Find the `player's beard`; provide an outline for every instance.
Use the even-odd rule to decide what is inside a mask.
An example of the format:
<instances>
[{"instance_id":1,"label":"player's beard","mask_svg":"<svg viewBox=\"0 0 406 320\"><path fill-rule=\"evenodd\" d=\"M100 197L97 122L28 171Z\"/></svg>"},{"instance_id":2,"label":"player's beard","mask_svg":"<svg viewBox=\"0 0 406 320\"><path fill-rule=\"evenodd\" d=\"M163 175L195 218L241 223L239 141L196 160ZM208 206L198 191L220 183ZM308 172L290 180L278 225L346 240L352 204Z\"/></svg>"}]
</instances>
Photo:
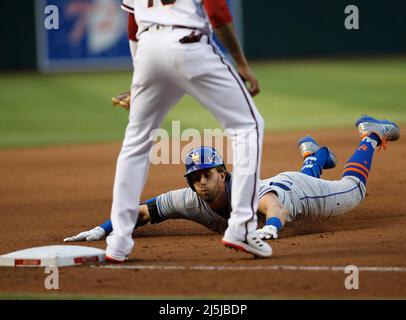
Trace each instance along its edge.
<instances>
[{"instance_id":1,"label":"player's beard","mask_svg":"<svg viewBox=\"0 0 406 320\"><path fill-rule=\"evenodd\" d=\"M199 193L199 197L206 202L211 203L209 202L213 202L216 199L217 195L217 191L215 190L209 190L205 191L200 191Z\"/></svg>"},{"instance_id":2,"label":"player's beard","mask_svg":"<svg viewBox=\"0 0 406 320\"><path fill-rule=\"evenodd\" d=\"M198 194L201 199L208 203L211 203L215 201L220 194L220 190L219 181L218 179L217 182L214 188L210 190L209 188L204 189L204 191L200 190Z\"/></svg>"}]
</instances>

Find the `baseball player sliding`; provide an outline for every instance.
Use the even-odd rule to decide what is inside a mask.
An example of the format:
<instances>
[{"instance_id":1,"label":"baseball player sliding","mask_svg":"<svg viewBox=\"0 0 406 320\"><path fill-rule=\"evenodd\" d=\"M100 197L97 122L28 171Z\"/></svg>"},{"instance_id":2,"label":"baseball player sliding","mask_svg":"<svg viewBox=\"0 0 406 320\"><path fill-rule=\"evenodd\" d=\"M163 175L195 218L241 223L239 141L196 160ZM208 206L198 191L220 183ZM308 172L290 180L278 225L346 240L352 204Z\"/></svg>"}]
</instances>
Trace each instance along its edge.
<instances>
[{"instance_id":1,"label":"baseball player sliding","mask_svg":"<svg viewBox=\"0 0 406 320\"><path fill-rule=\"evenodd\" d=\"M132 82L129 121L116 167L111 214L111 221L114 231L107 239L106 262L123 262L130 253L134 245L131 235L138 220L140 195L145 184L149 166L148 155L153 143L149 138L152 131L158 128L168 111L186 94L191 95L214 114L224 129L229 130L233 149L234 172L231 187L233 192L230 201L233 208L222 240L224 245L249 252L261 257L269 257L272 251L270 246L256 237L257 226L258 188L264 124L252 98L260 91L257 80L252 72L242 51L233 28L232 19L225 0L123 0L122 8L129 12L129 36L134 70ZM212 40L212 29L235 61L236 69L227 61ZM249 154L248 167L241 153ZM242 79L247 82L247 87Z\"/></svg>"},{"instance_id":2,"label":"baseball player sliding","mask_svg":"<svg viewBox=\"0 0 406 320\"><path fill-rule=\"evenodd\" d=\"M385 148L388 141L396 141L400 136L400 129L395 123L385 120L380 120L364 115L355 122L361 137L361 142L350 159L345 164L341 180L335 181L319 179L323 169L330 169L336 167L336 157L328 147L320 147L312 137L306 136L298 142L304 161L301 172L283 172L271 178L260 181L258 197L259 202L258 213L266 216L266 222L263 228L256 230L257 237L263 239L274 239L278 237L278 233L285 224L293 221L299 215L318 215L330 217L343 214L353 209L363 201L366 193L366 184L371 168L373 155L378 146ZM223 161L218 153L212 147L201 147L192 150L188 155L186 161L186 179L190 187L169 192L147 201L139 207L140 216L138 222L137 227L150 223L158 223L170 219L185 219L194 221L216 232L222 233L227 227L227 220L231 214L230 202L232 195L231 182L233 175L227 171ZM93 229L65 239L64 241L92 241L101 239L112 231L112 225L109 220Z\"/></svg>"}]
</instances>

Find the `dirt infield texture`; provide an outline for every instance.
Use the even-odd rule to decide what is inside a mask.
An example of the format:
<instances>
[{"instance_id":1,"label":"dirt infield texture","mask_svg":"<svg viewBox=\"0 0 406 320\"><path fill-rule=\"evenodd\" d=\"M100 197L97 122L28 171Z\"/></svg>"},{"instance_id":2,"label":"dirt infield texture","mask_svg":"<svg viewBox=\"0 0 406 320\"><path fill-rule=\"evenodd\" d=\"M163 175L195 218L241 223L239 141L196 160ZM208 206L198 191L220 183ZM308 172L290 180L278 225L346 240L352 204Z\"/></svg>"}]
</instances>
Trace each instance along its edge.
<instances>
[{"instance_id":1,"label":"dirt infield texture","mask_svg":"<svg viewBox=\"0 0 406 320\"><path fill-rule=\"evenodd\" d=\"M402 139L389 145L388 151L376 155L372 166L365 203L344 216L328 219L314 218L300 219L283 230L279 239L270 241L275 254L269 259L255 259L248 255L227 250L220 243L221 235L213 233L194 223L181 220L146 226L137 231L136 246L126 266L136 269L108 269L83 266L60 268L59 290L53 294L95 295L100 296L162 297L297 298L406 298L406 269L390 270L386 269L360 270L358 290L347 290L343 284L347 276L342 269L327 269L352 265L360 267L406 267L406 203L405 199L406 181L406 140ZM93 227L109 217L114 170L120 144L98 144L30 149L0 150L0 254L30 247L62 243L63 238ZM262 177L268 177L283 171L299 170L301 162L296 142L306 131L287 134L270 133L265 137L262 173ZM0 294L50 293L44 287L44 268L2 268L0 270ZM359 141L355 129L319 131L313 135L323 144L330 146L339 158L338 168L325 172L324 178L335 179L340 177L341 169ZM147 199L169 190L185 186L182 165L152 166L142 200ZM105 241L81 244L105 249ZM306 266L324 267L320 269L304 270ZM216 266L230 269L212 269Z\"/></svg>"}]
</instances>

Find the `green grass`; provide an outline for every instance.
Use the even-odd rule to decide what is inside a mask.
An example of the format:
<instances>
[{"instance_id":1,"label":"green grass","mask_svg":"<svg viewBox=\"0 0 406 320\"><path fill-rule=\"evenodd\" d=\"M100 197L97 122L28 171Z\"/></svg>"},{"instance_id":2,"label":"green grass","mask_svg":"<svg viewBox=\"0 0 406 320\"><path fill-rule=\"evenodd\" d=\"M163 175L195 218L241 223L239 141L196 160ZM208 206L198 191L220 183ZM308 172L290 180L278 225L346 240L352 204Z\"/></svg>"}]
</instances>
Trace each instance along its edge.
<instances>
[{"instance_id":1,"label":"green grass","mask_svg":"<svg viewBox=\"0 0 406 320\"><path fill-rule=\"evenodd\" d=\"M406 58L393 59L323 60L295 61L253 64L254 70L260 81L261 93L255 100L258 107L266 122L266 130L274 130L316 129L323 127L350 127L361 113L367 113L379 117L386 117L402 123L406 121ZM0 74L0 147L37 146L107 141L121 141L127 121L128 114L123 110L109 106L111 96L127 89L131 79L131 72L98 73L50 75L28 74ZM218 123L210 113L189 97L185 97L167 116L162 127L170 130L172 120L180 120L182 129L191 128L202 129L219 127Z\"/></svg>"}]
</instances>

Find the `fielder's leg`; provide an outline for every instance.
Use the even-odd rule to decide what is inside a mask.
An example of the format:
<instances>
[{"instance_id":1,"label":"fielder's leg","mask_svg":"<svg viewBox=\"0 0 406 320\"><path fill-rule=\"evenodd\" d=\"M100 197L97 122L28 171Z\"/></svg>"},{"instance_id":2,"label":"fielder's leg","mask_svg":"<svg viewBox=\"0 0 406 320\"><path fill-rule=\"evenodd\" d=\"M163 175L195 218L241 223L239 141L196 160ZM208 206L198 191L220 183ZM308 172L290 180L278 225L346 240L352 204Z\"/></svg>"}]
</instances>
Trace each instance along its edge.
<instances>
[{"instance_id":1,"label":"fielder's leg","mask_svg":"<svg viewBox=\"0 0 406 320\"><path fill-rule=\"evenodd\" d=\"M113 228L113 232L107 239L108 246L106 252L106 257L112 258L109 260L123 261L130 253L134 245L132 234L138 218L138 206L149 168L149 151L153 142L149 139L151 131L158 128L160 124L170 107L176 103L184 93L180 89L170 83L162 81L151 84L135 87L132 90L132 97L129 120L125 135L124 141L117 162L115 179L113 193L113 200L111 212L111 219Z\"/></svg>"},{"instance_id":2,"label":"fielder's leg","mask_svg":"<svg viewBox=\"0 0 406 320\"><path fill-rule=\"evenodd\" d=\"M240 250L247 251L255 255L264 257L272 255L272 251L269 245L261 241L257 243L255 232L257 227L258 187L262 149L264 122L244 84L233 67L229 65L211 44L202 44L202 56L199 60L200 64L194 68L194 77L190 80L184 82L185 90L193 96L211 111L227 131L231 140L233 149L232 213L228 222L229 226L223 238L239 243L233 247ZM201 74L197 73L200 68Z\"/></svg>"}]
</instances>

